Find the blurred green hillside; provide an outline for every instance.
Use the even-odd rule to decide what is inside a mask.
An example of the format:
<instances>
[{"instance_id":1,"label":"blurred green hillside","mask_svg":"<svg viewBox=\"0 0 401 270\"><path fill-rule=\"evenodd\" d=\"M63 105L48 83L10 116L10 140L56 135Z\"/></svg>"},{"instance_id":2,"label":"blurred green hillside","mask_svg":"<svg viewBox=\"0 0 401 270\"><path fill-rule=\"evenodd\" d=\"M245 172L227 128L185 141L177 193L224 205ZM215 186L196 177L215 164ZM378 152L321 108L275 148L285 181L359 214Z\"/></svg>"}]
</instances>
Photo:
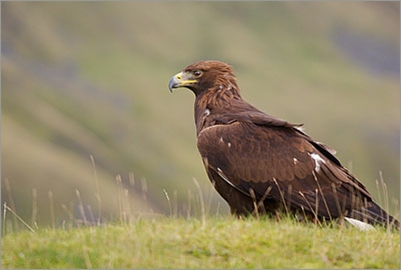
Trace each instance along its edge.
<instances>
[{"instance_id":1,"label":"blurred green hillside","mask_svg":"<svg viewBox=\"0 0 401 270\"><path fill-rule=\"evenodd\" d=\"M117 217L122 198L129 199L134 213L169 213L172 203L180 213L192 211L199 198L193 178L198 180L211 206L211 212L227 213L227 206L212 189L197 151L193 113L193 94L183 89L170 94L167 85L170 77L188 65L200 59L215 59L229 62L236 71L244 98L266 112L294 123L303 123L310 136L335 148L339 159L365 184L374 196L378 199L377 181L380 170L387 185L391 205L399 202L400 176L400 132L399 128L400 72L399 55L400 11L398 2L354 2L350 3L288 2L169 2L165 3L125 2L1 2L1 38L2 172L2 201L16 208L17 213L27 221L48 224L53 204L58 224L68 217L68 209L78 217L79 191L84 209L97 215L100 204L102 218ZM94 158L96 169L92 165L90 156Z\"/></svg>"}]
</instances>

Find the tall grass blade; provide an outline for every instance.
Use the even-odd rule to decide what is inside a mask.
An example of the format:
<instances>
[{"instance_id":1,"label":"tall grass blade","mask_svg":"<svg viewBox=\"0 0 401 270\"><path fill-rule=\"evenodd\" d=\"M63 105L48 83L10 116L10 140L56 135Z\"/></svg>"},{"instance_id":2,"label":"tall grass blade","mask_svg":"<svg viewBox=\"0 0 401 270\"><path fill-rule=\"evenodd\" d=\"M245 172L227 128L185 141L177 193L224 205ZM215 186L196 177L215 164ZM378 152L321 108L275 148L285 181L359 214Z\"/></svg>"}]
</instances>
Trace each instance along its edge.
<instances>
[{"instance_id":1,"label":"tall grass blade","mask_svg":"<svg viewBox=\"0 0 401 270\"><path fill-rule=\"evenodd\" d=\"M170 216L172 216L172 212L171 201L167 191L164 189L163 190L163 191L167 200L169 209Z\"/></svg>"},{"instance_id":2,"label":"tall grass blade","mask_svg":"<svg viewBox=\"0 0 401 270\"><path fill-rule=\"evenodd\" d=\"M81 215L84 225L87 226L88 224L87 219L86 217L84 208L83 203L81 198L80 193L78 189L76 189L76 195L78 199L78 203L79 203L78 205L79 211Z\"/></svg>"},{"instance_id":3,"label":"tall grass blade","mask_svg":"<svg viewBox=\"0 0 401 270\"><path fill-rule=\"evenodd\" d=\"M120 175L117 175L116 178L117 187L117 191L118 197L117 195L118 201L119 212L120 222L122 223L124 222L123 217L123 192L122 183L122 179Z\"/></svg>"},{"instance_id":4,"label":"tall grass blade","mask_svg":"<svg viewBox=\"0 0 401 270\"><path fill-rule=\"evenodd\" d=\"M259 212L258 208L257 201L254 190L252 189L254 188L250 188L249 190L253 203L254 209L253 213L254 212L255 215L256 213L256 217L258 221L259 219Z\"/></svg>"},{"instance_id":5,"label":"tall grass blade","mask_svg":"<svg viewBox=\"0 0 401 270\"><path fill-rule=\"evenodd\" d=\"M147 201L147 196L148 188L146 178L141 178L141 181L142 195L145 202Z\"/></svg>"},{"instance_id":6,"label":"tall grass blade","mask_svg":"<svg viewBox=\"0 0 401 270\"><path fill-rule=\"evenodd\" d=\"M196 179L197 178L193 178L193 180L197 189L199 193L200 202L201 206L201 212L202 228L204 228L206 224L206 219L205 206L203 197L203 193L199 183Z\"/></svg>"},{"instance_id":7,"label":"tall grass blade","mask_svg":"<svg viewBox=\"0 0 401 270\"><path fill-rule=\"evenodd\" d=\"M7 193L9 198L10 206L8 208L13 210L15 214L16 210L16 209L13 196L12 194L10 182L9 182L8 178L5 178L4 182ZM14 216L13 221L14 219L14 224L15 230L19 231L19 225L16 216Z\"/></svg>"},{"instance_id":8,"label":"tall grass blade","mask_svg":"<svg viewBox=\"0 0 401 270\"><path fill-rule=\"evenodd\" d=\"M55 213L54 209L54 205L53 194L51 190L48 193L49 202L50 212L51 227L54 229L56 229Z\"/></svg>"},{"instance_id":9,"label":"tall grass blade","mask_svg":"<svg viewBox=\"0 0 401 270\"><path fill-rule=\"evenodd\" d=\"M37 192L36 188L33 188L32 191L32 212L31 221L31 225L36 227L37 228L38 228L37 224L38 206L38 202L37 197L38 199Z\"/></svg>"},{"instance_id":10,"label":"tall grass blade","mask_svg":"<svg viewBox=\"0 0 401 270\"><path fill-rule=\"evenodd\" d=\"M8 203L4 202L3 207L3 213L2 228L2 233L3 237L5 234L6 228L5 230L6 224L6 216L7 210L6 206L7 208L7 204Z\"/></svg>"},{"instance_id":11,"label":"tall grass blade","mask_svg":"<svg viewBox=\"0 0 401 270\"><path fill-rule=\"evenodd\" d=\"M192 203L191 203L193 199L193 195L190 189L188 189L187 196L187 205L185 211L186 209L186 218L189 219L191 218Z\"/></svg>"},{"instance_id":12,"label":"tall grass blade","mask_svg":"<svg viewBox=\"0 0 401 270\"><path fill-rule=\"evenodd\" d=\"M329 216L330 221L334 220L332 218L331 212L326 201L324 194L318 179L314 171L312 171L313 175L318 187L318 191L316 189L316 193L319 191L322 197L323 202L325 206L327 212ZM317 198L316 200L318 200Z\"/></svg>"},{"instance_id":13,"label":"tall grass blade","mask_svg":"<svg viewBox=\"0 0 401 270\"><path fill-rule=\"evenodd\" d=\"M278 184L277 180L273 177L273 180L276 185L278 189L283 203L287 217L289 214L289 210L287 206L286 200L285 199L284 194L281 189L279 185Z\"/></svg>"},{"instance_id":14,"label":"tall grass blade","mask_svg":"<svg viewBox=\"0 0 401 270\"><path fill-rule=\"evenodd\" d=\"M71 224L72 227L75 223L75 219L72 211L69 210L65 204L62 204L62 209L66 212L69 217Z\"/></svg>"},{"instance_id":15,"label":"tall grass blade","mask_svg":"<svg viewBox=\"0 0 401 270\"><path fill-rule=\"evenodd\" d=\"M35 230L28 224L19 216L18 215L14 210L7 206L6 202L4 205L4 208L12 213L16 218L18 220L24 225L32 232L35 233ZM5 214L4 215L5 217Z\"/></svg>"},{"instance_id":16,"label":"tall grass blade","mask_svg":"<svg viewBox=\"0 0 401 270\"><path fill-rule=\"evenodd\" d=\"M102 203L100 193L100 183L98 178L96 166L94 158L91 154L90 157L94 173L95 180L96 184L96 194L95 194L98 204L98 210L97 225L100 225L101 221L102 213Z\"/></svg>"}]
</instances>

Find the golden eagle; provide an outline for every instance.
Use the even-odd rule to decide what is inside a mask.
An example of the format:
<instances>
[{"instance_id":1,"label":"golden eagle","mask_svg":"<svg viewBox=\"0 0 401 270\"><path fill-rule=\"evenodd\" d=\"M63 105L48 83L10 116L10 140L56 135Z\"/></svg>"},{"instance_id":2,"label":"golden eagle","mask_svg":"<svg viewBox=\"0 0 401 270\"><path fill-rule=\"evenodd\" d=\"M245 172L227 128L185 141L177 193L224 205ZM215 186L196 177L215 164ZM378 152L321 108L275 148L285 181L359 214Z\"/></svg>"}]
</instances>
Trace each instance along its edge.
<instances>
[{"instance_id":1,"label":"golden eagle","mask_svg":"<svg viewBox=\"0 0 401 270\"><path fill-rule=\"evenodd\" d=\"M274 215L281 211L291 212L300 217L316 220L329 220L341 218L373 224L389 225L399 227L399 222L377 205L364 185L342 165L334 155L335 151L327 146L314 140L303 132L298 124L293 124L264 113L242 99L236 79L231 66L223 62L211 60L197 62L188 66L181 72L172 77L169 83L169 89L185 87L191 90L195 95L195 116L197 139L197 146L209 178L220 195L228 202L232 215L265 214Z\"/></svg>"}]
</instances>

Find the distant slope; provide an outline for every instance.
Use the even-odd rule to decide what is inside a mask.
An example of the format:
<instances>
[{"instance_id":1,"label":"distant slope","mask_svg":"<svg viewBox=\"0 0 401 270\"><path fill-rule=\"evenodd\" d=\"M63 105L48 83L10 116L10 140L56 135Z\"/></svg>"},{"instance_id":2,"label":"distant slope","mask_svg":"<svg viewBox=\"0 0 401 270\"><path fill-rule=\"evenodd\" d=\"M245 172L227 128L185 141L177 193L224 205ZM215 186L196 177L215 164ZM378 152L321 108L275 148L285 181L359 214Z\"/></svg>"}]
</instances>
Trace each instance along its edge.
<instances>
[{"instance_id":1,"label":"distant slope","mask_svg":"<svg viewBox=\"0 0 401 270\"><path fill-rule=\"evenodd\" d=\"M113 206L119 203L116 176L120 174L137 211L153 211L165 213L169 210L164 190L178 201L180 210L185 213L190 192L197 193L192 177L198 179L203 189L210 194L213 205L222 201L210 188L196 148L193 118L193 95L187 91L177 91L171 96L166 86L170 77L188 64L200 59L217 59L229 62L236 70L244 97L264 111L293 122L303 122L309 135L334 147L344 164L352 163L352 170L377 198L376 181L381 170L388 187L390 200L399 198L399 74L385 64L379 72L373 71L354 57L340 42L353 43L343 33L371 42L356 43L352 50L380 53L384 50L374 51L371 44L381 44L392 53L388 59L399 59L399 3L270 3L225 3L221 2L195 3L154 3L132 2L110 3L2 2L2 180L9 179L18 213L30 221L32 209L32 189L38 189L41 222L46 223L49 218L48 190L53 192L61 222L67 216L60 205L77 205L76 189L80 190L86 203L96 209L96 183L89 155L95 156L105 216L114 215ZM2 199L10 203L9 192L2 187ZM226 214L228 207L223 203L219 211ZM129 183L129 173L134 173L135 183Z\"/></svg>"}]
</instances>

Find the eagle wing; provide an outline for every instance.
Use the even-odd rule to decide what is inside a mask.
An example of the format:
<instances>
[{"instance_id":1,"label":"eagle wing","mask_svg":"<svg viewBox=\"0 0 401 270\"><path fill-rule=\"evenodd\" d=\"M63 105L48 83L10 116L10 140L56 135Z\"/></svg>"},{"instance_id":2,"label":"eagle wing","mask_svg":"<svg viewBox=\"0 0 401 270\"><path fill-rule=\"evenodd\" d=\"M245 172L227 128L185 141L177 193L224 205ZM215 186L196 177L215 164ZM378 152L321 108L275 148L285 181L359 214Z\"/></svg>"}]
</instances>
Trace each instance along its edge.
<instances>
[{"instance_id":1,"label":"eagle wing","mask_svg":"<svg viewBox=\"0 0 401 270\"><path fill-rule=\"evenodd\" d=\"M198 134L197 144L209 177L213 181L224 181L244 195L260 201L270 199L283 202L285 206L297 209L302 209L321 217L338 217L359 207L357 203L372 201L372 197L361 183L347 171L331 153L331 149L313 140L289 123L273 119L269 116L258 115L248 118L241 116L236 119L231 114L230 121L215 121L219 123L205 128Z\"/></svg>"}]
</instances>

